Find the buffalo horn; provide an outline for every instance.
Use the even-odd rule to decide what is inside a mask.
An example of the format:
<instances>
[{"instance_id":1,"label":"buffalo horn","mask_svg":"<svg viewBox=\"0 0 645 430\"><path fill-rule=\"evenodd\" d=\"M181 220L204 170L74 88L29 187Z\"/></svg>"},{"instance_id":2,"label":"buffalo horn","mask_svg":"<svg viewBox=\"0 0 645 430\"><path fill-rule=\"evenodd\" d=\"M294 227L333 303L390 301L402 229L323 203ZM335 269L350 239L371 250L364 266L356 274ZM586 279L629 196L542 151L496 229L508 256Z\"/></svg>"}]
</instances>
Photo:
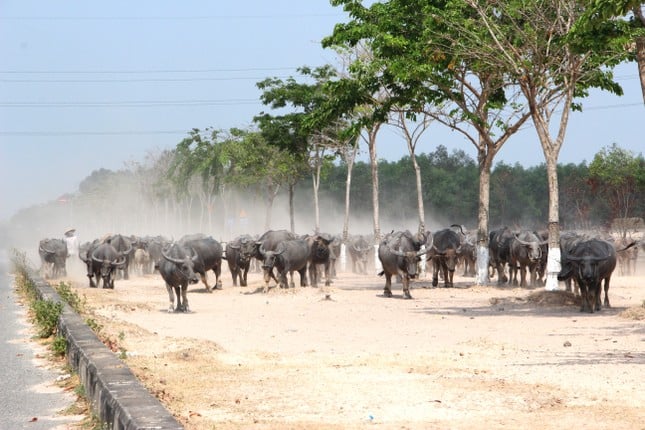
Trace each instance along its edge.
<instances>
[{"instance_id":1,"label":"buffalo horn","mask_svg":"<svg viewBox=\"0 0 645 430\"><path fill-rule=\"evenodd\" d=\"M183 260L180 259L176 259L167 255L165 251L166 250L162 250L162 256L167 260L173 263L178 264L183 264Z\"/></svg>"}]
</instances>

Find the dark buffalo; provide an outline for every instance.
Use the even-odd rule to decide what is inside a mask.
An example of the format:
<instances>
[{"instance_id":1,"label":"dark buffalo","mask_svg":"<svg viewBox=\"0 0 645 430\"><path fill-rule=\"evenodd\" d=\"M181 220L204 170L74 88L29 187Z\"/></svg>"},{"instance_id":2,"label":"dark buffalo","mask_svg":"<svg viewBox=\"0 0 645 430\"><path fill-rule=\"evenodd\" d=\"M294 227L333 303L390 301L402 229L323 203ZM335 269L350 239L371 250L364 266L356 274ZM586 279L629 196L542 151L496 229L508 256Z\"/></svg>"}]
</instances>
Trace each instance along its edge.
<instances>
[{"instance_id":1,"label":"dark buffalo","mask_svg":"<svg viewBox=\"0 0 645 430\"><path fill-rule=\"evenodd\" d=\"M337 271L336 266L338 258L340 258L341 252L342 241L339 235L334 235L332 241L329 245L330 253L330 274L333 279L337 276Z\"/></svg>"},{"instance_id":2,"label":"dark buffalo","mask_svg":"<svg viewBox=\"0 0 645 430\"><path fill-rule=\"evenodd\" d=\"M348 242L348 253L352 262L352 272L359 274L367 274L367 267L372 246L364 235L357 235L350 238Z\"/></svg>"},{"instance_id":3,"label":"dark buffalo","mask_svg":"<svg viewBox=\"0 0 645 430\"><path fill-rule=\"evenodd\" d=\"M494 230L489 233L489 264L496 273L498 278L498 284L506 283L508 279L505 273L505 267L510 258L510 244L514 237L514 233L507 227L501 227L501 228Z\"/></svg>"},{"instance_id":4,"label":"dark buffalo","mask_svg":"<svg viewBox=\"0 0 645 430\"><path fill-rule=\"evenodd\" d=\"M187 248L196 251L197 257L195 260L194 271L200 274L202 282L209 293L214 289L222 289L221 272L223 253L223 247L219 242L211 237L201 237L192 235L181 238L179 243ZM212 289L208 286L206 273L211 269L216 277L214 285Z\"/></svg>"},{"instance_id":5,"label":"dark buffalo","mask_svg":"<svg viewBox=\"0 0 645 430\"><path fill-rule=\"evenodd\" d=\"M626 248L623 251L617 254L617 262L621 276L634 276L636 269L636 265L638 258L638 254L639 246L625 247L630 244L633 240L625 236L615 240L614 245L616 249Z\"/></svg>"},{"instance_id":6,"label":"dark buffalo","mask_svg":"<svg viewBox=\"0 0 645 430\"><path fill-rule=\"evenodd\" d=\"M560 236L561 268L567 266L567 257L579 243L590 239L588 236L574 232L562 232ZM575 295L579 294L579 288L571 271L566 278L559 279L565 283L566 291L573 292L572 283L574 284L575 290Z\"/></svg>"},{"instance_id":7,"label":"dark buffalo","mask_svg":"<svg viewBox=\"0 0 645 430\"><path fill-rule=\"evenodd\" d=\"M519 268L520 278L519 286L523 287L526 286L526 276L528 271L530 275L530 286L536 286L537 284L539 267L543 260L544 254L544 246L549 242L542 240L536 233L525 230L514 236L514 240L511 241L510 248L509 269L511 273L511 278L514 285L518 285L515 273Z\"/></svg>"},{"instance_id":8,"label":"dark buffalo","mask_svg":"<svg viewBox=\"0 0 645 430\"><path fill-rule=\"evenodd\" d=\"M384 297L392 297L391 284L391 279L393 275L401 278L404 299L412 299L409 289L409 281L417 277L417 267L421 256L428 251L420 248L425 242L425 235L413 235L408 231L402 232L400 231L391 233L384 238L379 245L378 250L378 256L383 269L379 276L385 275L386 280L384 290Z\"/></svg>"},{"instance_id":9,"label":"dark buffalo","mask_svg":"<svg viewBox=\"0 0 645 430\"><path fill-rule=\"evenodd\" d=\"M245 287L247 286L247 276L250 266L251 261L255 253L255 241L251 235L241 235L226 244L225 253L229 268L231 273L233 285L237 287L237 280L239 276L240 286Z\"/></svg>"},{"instance_id":10,"label":"dark buffalo","mask_svg":"<svg viewBox=\"0 0 645 430\"><path fill-rule=\"evenodd\" d=\"M610 242L600 239L589 239L578 243L561 259L564 263L558 276L558 280L565 280L573 275L580 289L582 299L581 312L586 311L592 313L601 309L601 284L604 279L604 290L605 294L604 307L610 307L608 292L611 277L616 265L617 259L617 251ZM636 243L632 243L618 251L620 252L630 248Z\"/></svg>"},{"instance_id":11,"label":"dark buffalo","mask_svg":"<svg viewBox=\"0 0 645 430\"><path fill-rule=\"evenodd\" d=\"M463 276L470 276L472 277L476 275L476 267L477 253L476 249L475 240L471 235L465 235L461 243L461 250L459 256L459 258L463 264L464 267Z\"/></svg>"},{"instance_id":12,"label":"dark buffalo","mask_svg":"<svg viewBox=\"0 0 645 430\"><path fill-rule=\"evenodd\" d=\"M126 263L126 257L119 253L114 246L108 243L100 243L94 247L82 258L88 268L87 275L89 279L90 288L97 288L102 280L102 288L114 289L114 280L116 271L123 268Z\"/></svg>"},{"instance_id":13,"label":"dark buffalo","mask_svg":"<svg viewBox=\"0 0 645 430\"><path fill-rule=\"evenodd\" d=\"M330 274L330 267L331 263L330 256L331 252L329 246L333 239L331 235L324 233L312 235L304 238L309 246L309 256L308 267L311 287L318 287L318 266L322 265L323 267L325 279L325 285L327 286L331 285Z\"/></svg>"},{"instance_id":14,"label":"dark buffalo","mask_svg":"<svg viewBox=\"0 0 645 430\"><path fill-rule=\"evenodd\" d=\"M129 268L133 259L134 253L134 248L132 244L132 240L129 238L120 234L116 234L109 237L105 242L112 245L120 254L124 256L126 260L125 264L120 267L118 273L123 279L129 279Z\"/></svg>"},{"instance_id":15,"label":"dark buffalo","mask_svg":"<svg viewBox=\"0 0 645 430\"><path fill-rule=\"evenodd\" d=\"M163 258L162 254L162 250L168 247L171 243L168 239L161 236L155 236L153 237L148 237L144 238L146 244L146 248L150 256L150 273L152 273L156 270L158 270L158 264L161 260Z\"/></svg>"},{"instance_id":16,"label":"dark buffalo","mask_svg":"<svg viewBox=\"0 0 645 430\"><path fill-rule=\"evenodd\" d=\"M439 271L442 273L445 287L453 287L453 283L454 273L458 257L461 251L461 241L459 233L451 228L447 228L434 232L432 246L428 251L427 259L432 261L433 269L432 285L437 287L439 280Z\"/></svg>"},{"instance_id":17,"label":"dark buffalo","mask_svg":"<svg viewBox=\"0 0 645 430\"><path fill-rule=\"evenodd\" d=\"M168 248L162 251L162 258L158 264L158 269L165 282L169 298L169 305L168 312L189 312L189 307L187 297L188 284L195 284L200 281L196 274L194 268L199 257L194 250L188 249L180 244L176 243L172 243ZM174 301L176 296L177 302L175 307Z\"/></svg>"},{"instance_id":18,"label":"dark buffalo","mask_svg":"<svg viewBox=\"0 0 645 430\"><path fill-rule=\"evenodd\" d=\"M255 243L255 252L254 257L261 262L264 263L264 253L268 251L275 251L281 241L297 239L296 235L286 230L269 230L260 236ZM262 265L265 279L274 279L277 285L278 281L272 270L267 273L263 263ZM265 289L269 286L268 285L265 285Z\"/></svg>"},{"instance_id":19,"label":"dark buffalo","mask_svg":"<svg viewBox=\"0 0 645 430\"><path fill-rule=\"evenodd\" d=\"M41 261L41 273L44 278L55 278L61 276L66 276L66 260L68 257L68 250L66 242L61 239L44 239L39 242L39 254Z\"/></svg>"},{"instance_id":20,"label":"dark buffalo","mask_svg":"<svg viewBox=\"0 0 645 430\"><path fill-rule=\"evenodd\" d=\"M268 284L274 267L278 274L280 288L295 287L293 280L293 272L297 271L300 275L300 284L302 287L306 286L306 274L309 258L310 246L306 240L302 239L294 239L292 240L285 240L279 243L276 250L272 251L266 251L261 246L261 251L263 258L264 277L265 285L264 292L268 292ZM291 275L289 285L287 283L287 274Z\"/></svg>"}]
</instances>

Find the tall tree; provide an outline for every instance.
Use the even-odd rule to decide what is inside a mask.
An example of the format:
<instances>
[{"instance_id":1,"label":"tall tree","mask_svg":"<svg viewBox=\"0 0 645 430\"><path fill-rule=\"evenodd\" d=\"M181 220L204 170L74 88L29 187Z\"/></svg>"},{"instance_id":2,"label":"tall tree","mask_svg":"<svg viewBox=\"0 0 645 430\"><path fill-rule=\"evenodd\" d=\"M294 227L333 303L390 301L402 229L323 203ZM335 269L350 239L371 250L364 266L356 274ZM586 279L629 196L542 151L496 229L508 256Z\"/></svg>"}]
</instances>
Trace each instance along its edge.
<instances>
[{"instance_id":1,"label":"tall tree","mask_svg":"<svg viewBox=\"0 0 645 430\"><path fill-rule=\"evenodd\" d=\"M608 45L603 48L581 37L569 37L572 29L584 9L578 0L544 0L532 2L523 0L489 1L465 0L476 13L478 26L485 29L489 36L486 43L477 48L483 65L496 70L504 70L510 80L520 88L527 105L545 157L549 190L549 212L548 216L549 244L546 287L550 291L558 288L557 274L560 268L559 227L559 190L557 172L557 162L560 150L564 142L571 109L580 109L581 105L575 101L587 96L590 88L598 88L622 95L622 89L613 79L612 68L625 58L625 51Z\"/></svg>"},{"instance_id":2,"label":"tall tree","mask_svg":"<svg viewBox=\"0 0 645 430\"><path fill-rule=\"evenodd\" d=\"M376 110L374 117L384 117L395 106L409 106L415 110L422 111L439 122L459 132L476 147L479 166L478 256L479 260L477 282L486 283L488 279L488 237L490 172L495 155L528 118L527 109L515 103L518 94L517 89L504 80L505 70L488 66L479 55L478 46L492 43L488 33L474 20L475 14L471 7L463 1L396 0L375 3L367 8L358 0L332 0L333 5L343 5L352 19L347 23L337 25L332 36L322 41L325 46L365 43L369 45L373 58L370 64L353 68L355 79L361 83L366 92L373 92L378 88L387 88L389 97ZM353 99L358 103L365 103L365 96L355 90L344 96L341 100Z\"/></svg>"},{"instance_id":3,"label":"tall tree","mask_svg":"<svg viewBox=\"0 0 645 430\"><path fill-rule=\"evenodd\" d=\"M333 132L329 127L311 128L306 126L306 118L321 102L326 97L322 90L323 84L336 76L335 70L328 64L314 69L307 67L302 67L298 69L304 78L312 82L298 82L293 76L285 80L277 78L269 78L257 83L258 88L263 91L261 98L262 102L275 110L285 109L289 106L292 111L282 114L272 114L261 112L255 119L268 142L290 152L298 159L310 164L314 199L314 215L315 223L314 230L318 233L320 226L319 186L322 167L325 162L327 149L333 149L339 145L338 141L330 137Z\"/></svg>"}]
</instances>

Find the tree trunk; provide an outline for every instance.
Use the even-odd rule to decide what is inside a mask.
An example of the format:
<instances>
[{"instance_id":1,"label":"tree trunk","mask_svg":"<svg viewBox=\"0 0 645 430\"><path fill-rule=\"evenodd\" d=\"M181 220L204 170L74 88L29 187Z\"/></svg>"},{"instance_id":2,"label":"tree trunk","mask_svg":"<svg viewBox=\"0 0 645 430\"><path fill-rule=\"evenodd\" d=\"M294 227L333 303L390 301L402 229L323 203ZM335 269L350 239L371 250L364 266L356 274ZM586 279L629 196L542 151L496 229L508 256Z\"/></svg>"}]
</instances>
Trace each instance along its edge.
<instances>
[{"instance_id":1,"label":"tree trunk","mask_svg":"<svg viewBox=\"0 0 645 430\"><path fill-rule=\"evenodd\" d=\"M410 154L413 167L415 174L417 193L417 207L418 211L419 223L418 229L419 233L425 233L425 215L423 199L422 186L422 181L420 168L417 162L416 157L413 150Z\"/></svg>"},{"instance_id":2,"label":"tree trunk","mask_svg":"<svg viewBox=\"0 0 645 430\"><path fill-rule=\"evenodd\" d=\"M559 189L557 173L557 155L551 154L545 154L549 195L548 222L549 239L545 289L549 291L553 291L558 289L558 283L557 276L561 269L560 261L561 257L559 238L560 229L559 224Z\"/></svg>"},{"instance_id":3,"label":"tree trunk","mask_svg":"<svg viewBox=\"0 0 645 430\"><path fill-rule=\"evenodd\" d=\"M368 130L368 146L370 159L372 182L373 219L374 237L375 245L379 243L381 238L380 226L379 203L379 189L378 164L376 146L376 137L381 124L377 124Z\"/></svg>"},{"instance_id":4,"label":"tree trunk","mask_svg":"<svg viewBox=\"0 0 645 430\"><path fill-rule=\"evenodd\" d=\"M644 104L645 102L645 37L640 37L636 39L636 55L639 72L642 93Z\"/></svg>"},{"instance_id":5,"label":"tree trunk","mask_svg":"<svg viewBox=\"0 0 645 430\"><path fill-rule=\"evenodd\" d=\"M477 239L477 268L476 285L485 285L489 283L489 222L490 194L490 182L492 158L485 150L480 150L479 159L479 199L478 216Z\"/></svg>"},{"instance_id":6,"label":"tree trunk","mask_svg":"<svg viewBox=\"0 0 645 430\"><path fill-rule=\"evenodd\" d=\"M320 172L321 169L319 165L317 165L314 172L312 175L313 189L314 211L315 227L314 229L316 234L320 232L320 219L319 196Z\"/></svg>"},{"instance_id":7,"label":"tree trunk","mask_svg":"<svg viewBox=\"0 0 645 430\"><path fill-rule=\"evenodd\" d=\"M348 240L349 230L350 201L352 178L352 172L358 148L358 144L355 144L350 151L344 152L345 156L345 161L347 165L347 171L345 193L345 203L343 229L341 241L340 262L340 271L345 272L347 268L346 245Z\"/></svg>"},{"instance_id":8,"label":"tree trunk","mask_svg":"<svg viewBox=\"0 0 645 430\"><path fill-rule=\"evenodd\" d=\"M294 189L295 187L293 183L289 183L289 188L288 192L289 196L289 205L290 227L290 231L295 234L295 222L294 201Z\"/></svg>"}]
</instances>

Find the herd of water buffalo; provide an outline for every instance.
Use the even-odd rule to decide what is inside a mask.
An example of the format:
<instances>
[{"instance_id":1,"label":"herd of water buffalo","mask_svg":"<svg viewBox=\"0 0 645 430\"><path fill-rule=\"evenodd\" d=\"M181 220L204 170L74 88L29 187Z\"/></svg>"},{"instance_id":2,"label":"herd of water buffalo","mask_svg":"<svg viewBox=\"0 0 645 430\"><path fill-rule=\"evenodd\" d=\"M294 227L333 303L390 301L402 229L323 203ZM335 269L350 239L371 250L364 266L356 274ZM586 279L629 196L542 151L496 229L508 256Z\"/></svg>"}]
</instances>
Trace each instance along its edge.
<instances>
[{"instance_id":1,"label":"herd of water buffalo","mask_svg":"<svg viewBox=\"0 0 645 430\"><path fill-rule=\"evenodd\" d=\"M234 286L247 286L247 274L252 267L264 273L264 289L266 293L272 279L282 288L294 287L294 271L300 274L300 285L317 287L321 276L327 286L336 275L336 261L344 250L349 255L353 273L367 274L371 262L380 263L379 274L385 276L384 297L392 297L391 283L393 275L401 282L404 298L411 298L409 282L419 274L422 260L432 266L432 285L437 286L441 277L446 287L453 287L453 275L459 264L463 266L464 276L475 276L477 254L475 238L457 224L438 231L412 234L408 231L392 231L381 239L375 251L373 239L364 235L350 235L343 248L339 237L324 233L300 236L285 230L270 230L259 236L241 235L224 244L204 234L187 235L174 242L161 236L147 237L112 235L80 245L77 250L70 250L66 239L42 239L39 244L42 275L47 278L66 276L66 258L77 255L86 267L90 288L114 288L114 278L128 279L132 270L140 276L158 271L165 283L169 296L169 311L188 312L187 287L201 280L208 292L222 288L221 274L223 261L227 262ZM607 294L612 274L618 263L622 274L634 274L638 250L635 240L603 238L572 232L562 232L560 240L561 268L558 279L565 282L568 292L574 284L576 292L582 296L582 311L593 312L601 307L601 281L605 292L604 306L610 306ZM548 250L546 234L527 230L516 231L504 226L489 233L489 276L497 278L497 282L523 286L537 286L543 284ZM206 274L210 270L215 276L215 283L209 287Z\"/></svg>"}]
</instances>

